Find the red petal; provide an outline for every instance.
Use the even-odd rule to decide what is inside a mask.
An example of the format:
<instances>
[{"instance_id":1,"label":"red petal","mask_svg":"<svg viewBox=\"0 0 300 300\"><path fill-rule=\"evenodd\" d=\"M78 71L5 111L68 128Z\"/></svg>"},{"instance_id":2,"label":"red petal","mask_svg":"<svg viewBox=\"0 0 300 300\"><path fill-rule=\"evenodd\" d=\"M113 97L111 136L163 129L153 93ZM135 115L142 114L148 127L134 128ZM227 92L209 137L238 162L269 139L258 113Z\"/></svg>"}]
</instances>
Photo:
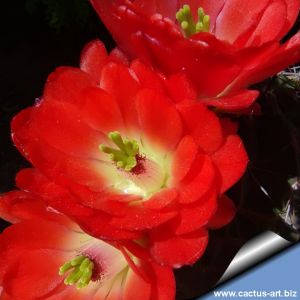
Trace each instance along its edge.
<instances>
[{"instance_id":1,"label":"red petal","mask_svg":"<svg viewBox=\"0 0 300 300\"><path fill-rule=\"evenodd\" d=\"M287 9L285 1L281 0L274 0L270 1L258 23L256 26L256 28L252 34L248 39L246 46L256 47L268 42L274 41L278 41L288 32L283 32L283 28L285 27L286 23L286 9Z\"/></svg>"},{"instance_id":2,"label":"red petal","mask_svg":"<svg viewBox=\"0 0 300 300\"><path fill-rule=\"evenodd\" d=\"M154 257L156 261L163 265L166 265L175 268L179 268L184 265L191 265L197 261L201 257L205 250L208 242L208 235L206 230L202 229L188 234L177 236L165 227L161 228L158 228L150 233L150 238L152 242L151 251L152 256Z\"/></svg>"},{"instance_id":3,"label":"red petal","mask_svg":"<svg viewBox=\"0 0 300 300\"><path fill-rule=\"evenodd\" d=\"M129 60L128 58L122 50L117 47L111 51L109 55L109 59L113 62L124 64L124 65L129 66Z\"/></svg>"},{"instance_id":4,"label":"red petal","mask_svg":"<svg viewBox=\"0 0 300 300\"><path fill-rule=\"evenodd\" d=\"M271 53L266 57L256 59L256 65L259 61L259 64L254 67L246 68L234 82L234 84L232 88L239 87L239 88L251 85L252 84L261 81L266 78L274 75L281 71L290 65L297 63L300 59L300 33L297 33L287 42L277 49L273 49Z\"/></svg>"},{"instance_id":5,"label":"red petal","mask_svg":"<svg viewBox=\"0 0 300 300\"><path fill-rule=\"evenodd\" d=\"M13 140L15 144L28 160L45 174L57 182L68 179L72 181L89 187L94 190L102 190L105 183L102 174L103 173L98 171L103 167L103 164L94 160L77 158L68 153L66 154L52 147L41 139L37 139L38 133L40 136L43 132L35 133L38 131L39 127L29 130L28 120L30 120L31 110L25 110L18 114L14 119L12 123ZM55 133L53 133L53 139L55 139ZM75 141L70 140L70 144ZM62 141L63 144L67 142Z\"/></svg>"},{"instance_id":6,"label":"red petal","mask_svg":"<svg viewBox=\"0 0 300 300\"><path fill-rule=\"evenodd\" d=\"M126 216L113 217L110 223L111 225L127 230L140 230L149 229L157 226L168 221L174 217L178 213L173 211L167 212L155 211L147 208L143 205L138 204L130 206L130 209L126 212Z\"/></svg>"},{"instance_id":7,"label":"red petal","mask_svg":"<svg viewBox=\"0 0 300 300\"><path fill-rule=\"evenodd\" d=\"M139 300L143 299L147 300L150 299L151 295L151 285L150 283L145 281L141 276L139 276L134 272L130 269L129 269L123 289L122 296L124 300Z\"/></svg>"},{"instance_id":8,"label":"red petal","mask_svg":"<svg viewBox=\"0 0 300 300\"><path fill-rule=\"evenodd\" d=\"M192 137L188 136L185 136L180 142L175 151L173 155L172 169L171 173L172 177L176 184L182 180L187 174L192 166L198 152L197 146L194 141Z\"/></svg>"},{"instance_id":9,"label":"red petal","mask_svg":"<svg viewBox=\"0 0 300 300\"><path fill-rule=\"evenodd\" d=\"M80 104L82 100L82 96L81 94L84 89L88 87L96 84L96 82L86 73L77 68L65 67L59 68L48 77L46 85L44 90L43 99L50 101L55 101L68 102L76 105Z\"/></svg>"},{"instance_id":10,"label":"red petal","mask_svg":"<svg viewBox=\"0 0 300 300\"><path fill-rule=\"evenodd\" d=\"M82 118L93 128L106 134L111 131L121 131L124 127L122 116L119 107L117 103L113 97L104 91L100 89L95 87L87 90L85 94L85 101L83 106L81 109L82 114Z\"/></svg>"},{"instance_id":11,"label":"red petal","mask_svg":"<svg viewBox=\"0 0 300 300\"><path fill-rule=\"evenodd\" d=\"M21 191L11 191L0 196L0 214L1 218L11 223L16 223L21 221L30 219L35 218L44 218L46 214L46 209L45 204L37 200L32 194Z\"/></svg>"},{"instance_id":12,"label":"red petal","mask_svg":"<svg viewBox=\"0 0 300 300\"><path fill-rule=\"evenodd\" d=\"M217 208L217 201L216 192L214 190L210 191L199 200L197 202L187 205L182 206L179 210L179 217L173 222L174 226L174 232L178 235L185 234L196 230L206 225L208 221L215 212Z\"/></svg>"},{"instance_id":13,"label":"red petal","mask_svg":"<svg viewBox=\"0 0 300 300\"><path fill-rule=\"evenodd\" d=\"M173 105L168 98L151 90L144 90L137 95L136 104L140 122L141 129L144 136L152 147L152 143L157 144L167 151L172 150L180 140L182 132L182 124L178 113Z\"/></svg>"},{"instance_id":14,"label":"red petal","mask_svg":"<svg viewBox=\"0 0 300 300\"><path fill-rule=\"evenodd\" d=\"M89 42L84 48L81 54L80 65L81 70L82 70L89 74L98 85L100 83L101 73L103 67L107 62L108 61L107 57L107 53L104 45L101 41L97 40L92 40L94 41Z\"/></svg>"},{"instance_id":15,"label":"red petal","mask_svg":"<svg viewBox=\"0 0 300 300\"><path fill-rule=\"evenodd\" d=\"M156 285L152 288L152 296L151 300L170 300L175 299L175 297L176 289L174 276L171 268L160 266L158 264L152 263L152 266L154 273L153 279L156 281Z\"/></svg>"},{"instance_id":16,"label":"red petal","mask_svg":"<svg viewBox=\"0 0 300 300\"><path fill-rule=\"evenodd\" d=\"M174 75L172 75L165 83L165 84L169 93L171 97L176 103L179 102L186 100L196 100L197 96L197 93L191 82L190 82L185 74L181 73Z\"/></svg>"},{"instance_id":17,"label":"red petal","mask_svg":"<svg viewBox=\"0 0 300 300\"><path fill-rule=\"evenodd\" d=\"M103 68L101 79L101 88L103 89L114 97L119 105L120 110L122 114L125 125L128 129L138 129L138 123L137 116L134 99L138 90L139 86L138 82L133 76L130 70L125 66L120 64L110 63Z\"/></svg>"},{"instance_id":18,"label":"red petal","mask_svg":"<svg viewBox=\"0 0 300 300\"><path fill-rule=\"evenodd\" d=\"M235 135L237 133L239 124L238 123L237 121L234 121L228 118L223 118L220 120L222 127L224 136L226 137L230 135Z\"/></svg>"},{"instance_id":19,"label":"red petal","mask_svg":"<svg viewBox=\"0 0 300 300\"><path fill-rule=\"evenodd\" d=\"M35 196L29 192L17 191L13 191L7 193L0 196L0 217L12 223L16 223L25 220L31 220L33 219L44 220L48 219L64 225L68 227L74 227L72 222L66 217L64 215L51 212L44 202L40 200Z\"/></svg>"},{"instance_id":20,"label":"red petal","mask_svg":"<svg viewBox=\"0 0 300 300\"><path fill-rule=\"evenodd\" d=\"M230 43L234 43L241 35L250 30L257 24L257 21L264 10L267 6L270 0L254 0L250 1L238 0L232 0L230 1L226 1L224 6L216 21L216 25L215 34L218 39L225 40ZM247 11L247 14L243 13Z\"/></svg>"},{"instance_id":21,"label":"red petal","mask_svg":"<svg viewBox=\"0 0 300 300\"><path fill-rule=\"evenodd\" d=\"M231 199L225 195L223 194L219 199L218 204L218 208L216 212L210 220L209 219L208 227L212 229L217 229L222 227L230 223L233 219L235 215L236 211L235 207Z\"/></svg>"},{"instance_id":22,"label":"red petal","mask_svg":"<svg viewBox=\"0 0 300 300\"><path fill-rule=\"evenodd\" d=\"M184 70L187 76L192 82L197 89L198 96L203 97L211 97L219 94L241 73L241 67L237 63L236 57L232 56L232 50L229 54L227 50L228 45L220 42L217 47L215 41L211 42L211 40L215 39L212 35L209 41L194 40L182 38L175 41L169 41L171 34L165 33L164 37L149 35L140 35L136 36L136 42L140 47L143 46L148 56L147 60L157 67L167 75L175 74Z\"/></svg>"},{"instance_id":23,"label":"red petal","mask_svg":"<svg viewBox=\"0 0 300 300\"><path fill-rule=\"evenodd\" d=\"M218 170L220 178L219 177L221 186L220 191L222 194L233 185L240 179L244 172L246 168L248 160L248 157L242 142L240 138L236 135L232 135L227 137L225 144L216 152L212 155L212 159Z\"/></svg>"},{"instance_id":24,"label":"red petal","mask_svg":"<svg viewBox=\"0 0 300 300\"><path fill-rule=\"evenodd\" d=\"M288 32L291 28L295 22L299 13L300 5L300 1L298 0L285 0L286 6L287 6L286 8L287 16L286 25L283 29L283 32L284 34Z\"/></svg>"},{"instance_id":25,"label":"red petal","mask_svg":"<svg viewBox=\"0 0 300 300\"><path fill-rule=\"evenodd\" d=\"M179 202L185 204L194 202L203 197L210 188L215 185L215 169L211 160L209 156L199 154L196 158L189 172L186 176L181 182L178 186L178 188L180 191L179 198Z\"/></svg>"},{"instance_id":26,"label":"red petal","mask_svg":"<svg viewBox=\"0 0 300 300\"><path fill-rule=\"evenodd\" d=\"M66 254L62 252L53 250L34 250L36 251L26 252L19 256L14 265L11 266L5 276L3 284L6 292L16 299L36 299L42 297L47 297L47 295L57 287L58 287L64 278L58 275L58 269L66 260Z\"/></svg>"},{"instance_id":27,"label":"red petal","mask_svg":"<svg viewBox=\"0 0 300 300\"><path fill-rule=\"evenodd\" d=\"M88 125L83 122L81 113L72 104L54 101L53 101L51 102L45 102L33 110L32 117L28 131L32 130L35 133L37 138L42 139L50 145L59 150L71 155L87 157L99 157L101 153L99 149L99 144L104 141L103 135L90 128Z\"/></svg>"},{"instance_id":28,"label":"red petal","mask_svg":"<svg viewBox=\"0 0 300 300\"><path fill-rule=\"evenodd\" d=\"M143 202L144 203L144 207L147 208L155 210L159 210L168 206L173 203L174 203L177 198L178 194L178 191L174 188L166 188L156 193L149 199Z\"/></svg>"},{"instance_id":29,"label":"red petal","mask_svg":"<svg viewBox=\"0 0 300 300\"><path fill-rule=\"evenodd\" d=\"M140 83L143 88L147 88L152 89L163 92L163 79L158 75L159 73L154 71L150 66L146 66L139 61L140 60L136 60L131 64L131 68L135 73L138 78Z\"/></svg>"},{"instance_id":30,"label":"red petal","mask_svg":"<svg viewBox=\"0 0 300 300\"><path fill-rule=\"evenodd\" d=\"M215 114L207 109L203 104L194 102L185 102L181 103L177 106L183 120L185 127L185 131L192 136L197 145L201 147L204 151L210 153L215 151L222 145L223 139L222 129L219 121Z\"/></svg>"},{"instance_id":31,"label":"red petal","mask_svg":"<svg viewBox=\"0 0 300 300\"><path fill-rule=\"evenodd\" d=\"M250 107L252 105L259 95L259 92L254 90L246 90L244 91L222 97L213 99L205 99L201 100L206 105L215 107L221 110L228 111L237 111L246 108Z\"/></svg>"},{"instance_id":32,"label":"red petal","mask_svg":"<svg viewBox=\"0 0 300 300\"><path fill-rule=\"evenodd\" d=\"M18 178L18 185L24 189L29 190L43 198L48 204L48 205L70 217L73 220L89 234L98 238L109 239L138 239L141 233L122 230L109 224L111 216L100 210L94 209L84 206L79 203L78 198L76 198L65 189L48 180L43 176L37 172L32 171L31 174Z\"/></svg>"},{"instance_id":33,"label":"red petal","mask_svg":"<svg viewBox=\"0 0 300 300\"><path fill-rule=\"evenodd\" d=\"M46 248L51 249L69 251L73 250L80 245L79 234L72 230L60 224L56 224L56 223L45 220L40 220L38 221L33 219L33 220L24 221L13 225L9 227L2 233L4 237L3 240L5 244L6 248L6 252L21 252L25 250L46 249ZM43 232L48 234L42 234Z\"/></svg>"}]
</instances>

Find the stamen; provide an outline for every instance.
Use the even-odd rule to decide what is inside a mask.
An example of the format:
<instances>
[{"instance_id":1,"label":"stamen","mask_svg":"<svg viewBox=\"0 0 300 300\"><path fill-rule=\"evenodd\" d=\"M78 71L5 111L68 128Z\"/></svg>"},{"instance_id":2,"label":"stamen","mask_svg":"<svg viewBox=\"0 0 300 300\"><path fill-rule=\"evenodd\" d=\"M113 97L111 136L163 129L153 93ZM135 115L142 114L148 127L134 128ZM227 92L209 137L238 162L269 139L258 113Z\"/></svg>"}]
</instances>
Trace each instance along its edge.
<instances>
[{"instance_id":1,"label":"stamen","mask_svg":"<svg viewBox=\"0 0 300 300\"><path fill-rule=\"evenodd\" d=\"M68 272L69 272L68 276L65 278L64 283L67 285L75 285L79 289L86 287L90 282L92 278L94 266L94 263L87 257L83 255L80 255L62 265L59 270L59 275L63 275Z\"/></svg>"},{"instance_id":2,"label":"stamen","mask_svg":"<svg viewBox=\"0 0 300 300\"><path fill-rule=\"evenodd\" d=\"M115 131L108 134L109 139L120 149L114 149L102 144L98 147L101 151L110 155L110 159L116 163L117 167L121 168L129 172L137 165L137 161L136 157L139 152L139 146L136 140L131 140L125 139L123 140L119 132Z\"/></svg>"},{"instance_id":3,"label":"stamen","mask_svg":"<svg viewBox=\"0 0 300 300\"><path fill-rule=\"evenodd\" d=\"M183 30L185 37L189 37L193 35L194 34L201 32L208 32L210 28L210 16L205 14L204 10L200 7L198 10L198 18L196 23L194 22L191 10L189 5L185 4L176 14L176 18L180 25Z\"/></svg>"}]
</instances>

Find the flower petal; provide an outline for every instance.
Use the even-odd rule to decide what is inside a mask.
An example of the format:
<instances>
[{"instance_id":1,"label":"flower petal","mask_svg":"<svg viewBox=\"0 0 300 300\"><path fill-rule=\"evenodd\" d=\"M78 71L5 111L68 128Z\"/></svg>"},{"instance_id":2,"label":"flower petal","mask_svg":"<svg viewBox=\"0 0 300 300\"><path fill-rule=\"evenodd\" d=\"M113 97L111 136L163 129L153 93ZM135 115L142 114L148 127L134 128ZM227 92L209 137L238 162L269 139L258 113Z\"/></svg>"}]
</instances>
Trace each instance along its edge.
<instances>
[{"instance_id":1,"label":"flower petal","mask_svg":"<svg viewBox=\"0 0 300 300\"><path fill-rule=\"evenodd\" d=\"M170 151L176 146L180 139L182 134L182 123L179 114L170 100L163 95L150 90L146 89L138 93L136 101L137 111L139 118L141 130L143 134L143 140L147 141L152 148L152 144L162 147L166 151Z\"/></svg>"},{"instance_id":2,"label":"flower petal","mask_svg":"<svg viewBox=\"0 0 300 300\"><path fill-rule=\"evenodd\" d=\"M179 216L173 221L174 231L177 235L180 235L195 231L204 226L208 223L208 220L212 217L215 212L217 208L217 198L216 193L213 188L212 190L207 192L203 197L196 202L186 205L182 206L179 210Z\"/></svg>"},{"instance_id":3,"label":"flower petal","mask_svg":"<svg viewBox=\"0 0 300 300\"><path fill-rule=\"evenodd\" d=\"M181 181L187 174L192 166L193 163L198 153L197 145L195 143L192 137L188 136L185 136L180 142L175 151L173 155L172 170L171 172L172 176L173 181L174 179L175 184Z\"/></svg>"},{"instance_id":4,"label":"flower petal","mask_svg":"<svg viewBox=\"0 0 300 300\"><path fill-rule=\"evenodd\" d=\"M197 96L197 94L196 90L188 79L185 73L179 73L177 74L169 76L171 77L167 80L166 80L165 84L170 95L172 99L176 103L187 100L196 100Z\"/></svg>"},{"instance_id":5,"label":"flower petal","mask_svg":"<svg viewBox=\"0 0 300 300\"><path fill-rule=\"evenodd\" d=\"M45 297L61 284L63 278L58 275L58 269L66 260L68 255L60 251L39 249L29 252L25 252L18 257L15 262L6 273L3 283L6 292L14 298L12 299L36 299L41 297Z\"/></svg>"},{"instance_id":6,"label":"flower petal","mask_svg":"<svg viewBox=\"0 0 300 300\"><path fill-rule=\"evenodd\" d=\"M107 60L108 56L104 45L101 41L97 40L93 40L86 45L82 51L81 55L80 64L80 69L89 74L98 85L100 83L101 73L103 67L107 62Z\"/></svg>"},{"instance_id":7,"label":"flower petal","mask_svg":"<svg viewBox=\"0 0 300 300\"><path fill-rule=\"evenodd\" d=\"M45 174L57 182L69 180L79 184L85 185L94 190L102 190L106 183L102 174L98 169L104 168L104 165L100 161L89 159L87 154L86 159L77 157L70 155L72 153L65 153L53 147L37 137L43 133L38 131L39 127L30 129L28 124L30 122L32 113L31 114L32 109L27 109L18 114L13 120L12 125L12 133L14 142L17 147L32 164L38 168ZM88 153L90 149L83 146L82 151L86 150ZM52 132L53 138L55 141L55 132ZM67 144L67 141L62 141L62 144ZM69 140L71 144L76 141ZM101 154L99 150L95 150L94 152L98 151ZM69 144L69 148L73 148ZM79 142L78 137L77 140Z\"/></svg>"},{"instance_id":8,"label":"flower petal","mask_svg":"<svg viewBox=\"0 0 300 300\"><path fill-rule=\"evenodd\" d=\"M100 87L108 93L112 95L118 103L123 119L125 126L130 130L136 131L139 127L138 126L138 120L136 116L137 115L134 100L139 87L139 84L136 78L134 78L134 73L124 65L114 63L110 63L105 66L102 71L101 78L101 82Z\"/></svg>"},{"instance_id":9,"label":"flower petal","mask_svg":"<svg viewBox=\"0 0 300 300\"><path fill-rule=\"evenodd\" d=\"M124 216L113 217L109 224L127 230L139 230L150 229L168 221L174 217L178 212L170 211L163 212L161 211L157 211L150 209L146 208L143 204L130 205L130 209L126 210L126 215Z\"/></svg>"},{"instance_id":10,"label":"flower petal","mask_svg":"<svg viewBox=\"0 0 300 300\"><path fill-rule=\"evenodd\" d=\"M163 79L158 72L156 72L149 66L142 64L139 60L135 60L131 65L131 67L130 67L134 72L138 78L139 81L142 87L145 88L153 89L160 92L164 91L163 84Z\"/></svg>"},{"instance_id":11,"label":"flower petal","mask_svg":"<svg viewBox=\"0 0 300 300\"><path fill-rule=\"evenodd\" d=\"M274 75L286 68L287 66L291 65L300 60L300 34L299 32L284 44L276 48L270 53L265 57L255 61L260 63L259 64L249 68L244 69L232 84L231 88L237 88L248 86L257 82L261 81L266 78Z\"/></svg>"},{"instance_id":12,"label":"flower petal","mask_svg":"<svg viewBox=\"0 0 300 300\"><path fill-rule=\"evenodd\" d=\"M179 202L183 204L193 203L203 197L212 186L215 185L215 169L212 162L210 157L206 155L199 154L195 159L191 168L187 175L185 176L178 186L180 194L179 195Z\"/></svg>"},{"instance_id":13,"label":"flower petal","mask_svg":"<svg viewBox=\"0 0 300 300\"><path fill-rule=\"evenodd\" d=\"M223 194L219 199L218 204L218 208L216 212L213 216L209 221L207 226L211 229L217 229L222 227L226 225L231 222L235 215L236 211L235 207L231 199L225 195Z\"/></svg>"},{"instance_id":14,"label":"flower petal","mask_svg":"<svg viewBox=\"0 0 300 300\"><path fill-rule=\"evenodd\" d=\"M200 103L190 102L183 102L177 105L177 107L182 117L186 132L192 136L197 145L201 147L204 151L210 153L216 151L221 145L223 141L223 137L221 125L218 119L215 114L207 109L204 105Z\"/></svg>"},{"instance_id":15,"label":"flower petal","mask_svg":"<svg viewBox=\"0 0 300 300\"><path fill-rule=\"evenodd\" d=\"M46 206L46 204L31 193L22 191L11 191L0 196L0 216L7 221L13 223L17 223L21 221L34 219L43 220L51 220L68 227L74 227L74 225L68 218L61 214L51 212L50 208Z\"/></svg>"},{"instance_id":16,"label":"flower petal","mask_svg":"<svg viewBox=\"0 0 300 300\"><path fill-rule=\"evenodd\" d=\"M272 0L267 6L254 31L248 39L245 46L259 46L265 43L273 41L279 41L286 32L283 32L283 28L285 27L286 23L287 15L286 17L287 9L285 0Z\"/></svg>"},{"instance_id":17,"label":"flower petal","mask_svg":"<svg viewBox=\"0 0 300 300\"><path fill-rule=\"evenodd\" d=\"M131 269L129 269L123 289L123 295L122 295L124 300L138 300L142 299L149 300L151 299L151 285L150 283L145 281L142 277L138 275Z\"/></svg>"},{"instance_id":18,"label":"flower petal","mask_svg":"<svg viewBox=\"0 0 300 300\"><path fill-rule=\"evenodd\" d=\"M190 265L196 262L201 256L204 252L206 248L208 241L208 235L206 230L202 229L183 235L177 236L170 230L166 227L158 228L150 232L150 238L152 243L151 248L151 254L160 264L173 267L174 268L179 268L184 265Z\"/></svg>"},{"instance_id":19,"label":"flower petal","mask_svg":"<svg viewBox=\"0 0 300 300\"><path fill-rule=\"evenodd\" d=\"M256 24L259 17L267 6L270 0L254 0L250 1L238 0L232 0L230 1L226 1L225 4L216 21L215 35L219 39L228 41L229 43L233 43L243 34L253 28ZM244 13L247 12L247 14Z\"/></svg>"},{"instance_id":20,"label":"flower petal","mask_svg":"<svg viewBox=\"0 0 300 300\"><path fill-rule=\"evenodd\" d=\"M223 97L217 98L205 99L201 100L203 103L209 106L212 106L218 109L226 111L231 111L233 112L250 107L252 105L259 95L259 92L255 90L244 90L246 91L241 91L236 93L227 95Z\"/></svg>"},{"instance_id":21,"label":"flower petal","mask_svg":"<svg viewBox=\"0 0 300 300\"><path fill-rule=\"evenodd\" d=\"M122 116L118 105L114 98L101 89L95 87L87 90L84 95L85 100L83 105L81 109L82 117L86 123L94 129L100 131L106 135L110 132L117 130L121 132L124 127Z\"/></svg>"},{"instance_id":22,"label":"flower petal","mask_svg":"<svg viewBox=\"0 0 300 300\"><path fill-rule=\"evenodd\" d=\"M155 210L159 210L168 207L168 206L173 204L176 200L178 195L178 191L174 188L165 188L157 192L151 197L145 201L144 202L144 207L147 208Z\"/></svg>"},{"instance_id":23,"label":"flower petal","mask_svg":"<svg viewBox=\"0 0 300 300\"><path fill-rule=\"evenodd\" d=\"M51 73L48 78L44 91L43 95L43 99L47 101L58 101L71 103L76 105L80 104L82 100L82 96L81 94L84 89L88 87L97 84L90 75L81 70L77 68L65 67L60 67L55 70L55 72Z\"/></svg>"},{"instance_id":24,"label":"flower petal","mask_svg":"<svg viewBox=\"0 0 300 300\"><path fill-rule=\"evenodd\" d=\"M140 233L120 229L109 224L112 217L104 212L100 210L90 208L79 203L78 199L61 186L55 184L36 171L32 170L28 170L29 174L21 174L17 179L17 183L19 187L28 190L44 199L47 203L50 206L62 213L67 215L76 222L81 228L92 236L99 238L113 239L135 239L139 237Z\"/></svg>"},{"instance_id":25,"label":"flower petal","mask_svg":"<svg viewBox=\"0 0 300 300\"><path fill-rule=\"evenodd\" d=\"M234 135L228 136L224 145L216 152L212 155L212 159L214 163L218 170L220 183L221 187L219 192L223 193L238 181L243 174L246 168L248 160L248 157L241 140L238 136Z\"/></svg>"}]
</instances>

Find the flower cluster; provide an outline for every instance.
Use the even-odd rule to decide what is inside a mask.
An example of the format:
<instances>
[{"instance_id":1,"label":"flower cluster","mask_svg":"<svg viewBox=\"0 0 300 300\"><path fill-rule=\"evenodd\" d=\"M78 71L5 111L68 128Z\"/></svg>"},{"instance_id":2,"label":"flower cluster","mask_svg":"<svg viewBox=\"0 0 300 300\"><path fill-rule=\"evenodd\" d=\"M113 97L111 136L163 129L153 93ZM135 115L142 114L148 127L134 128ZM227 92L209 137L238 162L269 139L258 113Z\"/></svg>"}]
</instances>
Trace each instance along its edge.
<instances>
[{"instance_id":1,"label":"flower cluster","mask_svg":"<svg viewBox=\"0 0 300 300\"><path fill-rule=\"evenodd\" d=\"M138 57L149 63L168 75L184 72L194 84L198 93L198 99L209 105L229 111L234 111L249 107L258 96L258 92L246 89L251 85L275 74L290 65L300 61L299 45L300 41L300 34L298 33L285 43L281 43L282 39L289 32L299 13L300 0L254 0L250 1L238 0L193 0L188 1L174 0L151 0L147 1L139 0L91 0L94 7L118 43L119 47L132 57ZM201 28L203 17L209 18L205 28ZM201 29L196 28L199 23Z\"/></svg>"},{"instance_id":2,"label":"flower cluster","mask_svg":"<svg viewBox=\"0 0 300 300\"><path fill-rule=\"evenodd\" d=\"M175 300L175 283L172 269L193 264L203 255L208 242L208 230L223 227L232 220L235 214L234 204L224 193L241 178L246 168L248 159L243 143L237 134L237 124L229 119L219 117L209 106L228 111L238 111L250 107L258 95L257 91L247 89L250 84L273 74L285 66L299 59L298 34L285 44L278 43L294 22L299 10L299 1L194 1L165 1L91 0L93 5L114 36L119 46L108 55L101 41L92 41L83 50L79 68L67 67L58 68L48 77L42 97L31 107L20 112L12 121L12 137L15 145L33 167L21 170L16 177L17 190L2 195L0 201L0 217L14 224L5 230L0 237L1 258L0 283L3 299L124 299ZM275 26L266 27L267 22L273 22Z\"/></svg>"}]
</instances>

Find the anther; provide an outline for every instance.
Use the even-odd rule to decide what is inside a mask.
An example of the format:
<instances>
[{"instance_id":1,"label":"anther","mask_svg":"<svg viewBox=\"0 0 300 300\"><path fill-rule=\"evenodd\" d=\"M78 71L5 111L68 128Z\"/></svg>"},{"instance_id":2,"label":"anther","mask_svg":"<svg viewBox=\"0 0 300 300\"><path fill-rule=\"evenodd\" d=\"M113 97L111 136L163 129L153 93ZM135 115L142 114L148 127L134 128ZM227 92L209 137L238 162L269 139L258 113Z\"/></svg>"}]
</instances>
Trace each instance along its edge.
<instances>
[{"instance_id":1,"label":"anther","mask_svg":"<svg viewBox=\"0 0 300 300\"><path fill-rule=\"evenodd\" d=\"M205 13L202 7L198 8L198 16L196 24L194 21L190 7L190 6L185 4L176 14L176 18L180 25L184 33L184 34L187 38L193 35L194 34L201 32L208 32L210 28L210 16L205 14Z\"/></svg>"},{"instance_id":2,"label":"anther","mask_svg":"<svg viewBox=\"0 0 300 300\"><path fill-rule=\"evenodd\" d=\"M115 162L118 168L121 168L129 172L137 165L137 161L136 157L139 152L139 146L136 140L130 140L122 138L120 133L116 131L108 133L109 139L120 149L115 149L102 144L98 147L101 151L109 155L111 160Z\"/></svg>"},{"instance_id":3,"label":"anther","mask_svg":"<svg viewBox=\"0 0 300 300\"><path fill-rule=\"evenodd\" d=\"M59 268L59 275L64 275L68 273L67 277L65 278L64 283L67 285L75 285L79 289L86 287L90 282L93 274L94 264L89 258L83 255L80 255L71 260L67 262Z\"/></svg>"}]
</instances>

